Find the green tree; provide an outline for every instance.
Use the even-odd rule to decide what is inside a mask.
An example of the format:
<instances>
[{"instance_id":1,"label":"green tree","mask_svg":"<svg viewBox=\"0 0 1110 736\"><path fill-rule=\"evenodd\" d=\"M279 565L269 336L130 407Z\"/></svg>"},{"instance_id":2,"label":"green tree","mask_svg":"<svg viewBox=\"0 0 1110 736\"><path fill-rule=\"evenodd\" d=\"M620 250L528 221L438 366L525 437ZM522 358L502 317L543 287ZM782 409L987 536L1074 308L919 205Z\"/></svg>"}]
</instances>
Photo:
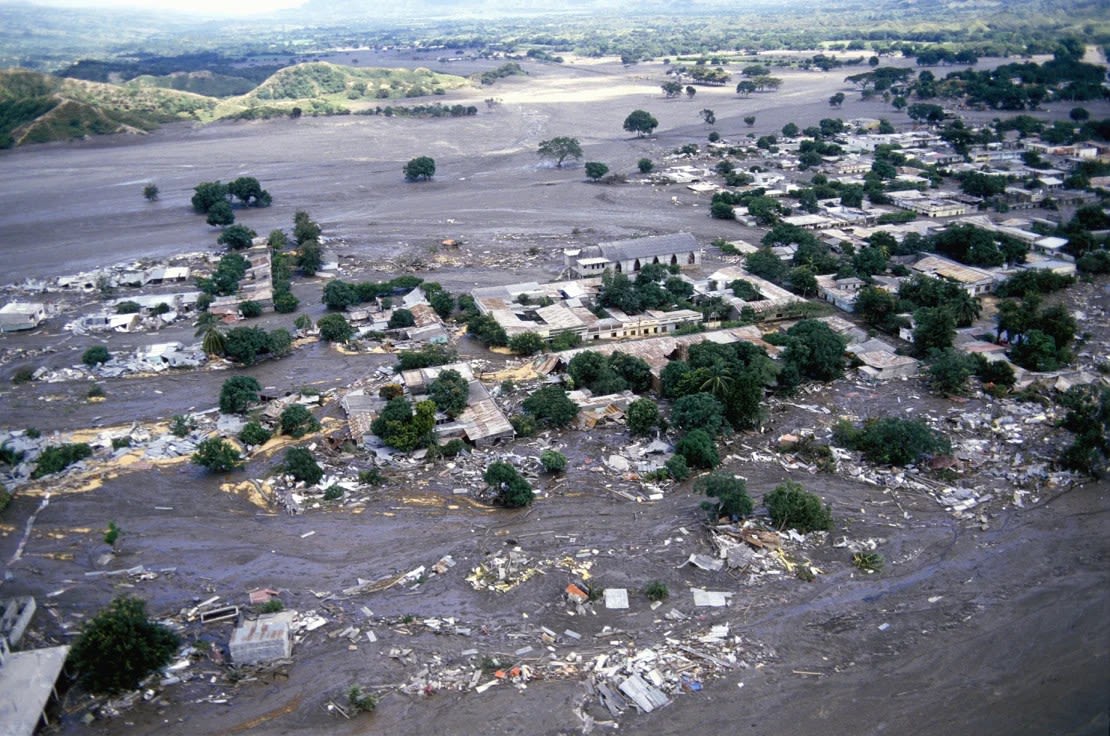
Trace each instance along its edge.
<instances>
[{"instance_id":1,"label":"green tree","mask_svg":"<svg viewBox=\"0 0 1110 736\"><path fill-rule=\"evenodd\" d=\"M756 120L756 116L750 115L743 118L745 124L749 127L754 126ZM737 91L740 92L740 86L746 83L742 82L738 86ZM754 91L754 85L751 90Z\"/></svg>"},{"instance_id":2,"label":"green tree","mask_svg":"<svg viewBox=\"0 0 1110 736\"><path fill-rule=\"evenodd\" d=\"M491 315L483 314L474 314L467 322L467 334L478 340L486 346L505 346L508 342L508 338L504 330Z\"/></svg>"},{"instance_id":3,"label":"green tree","mask_svg":"<svg viewBox=\"0 0 1110 736\"><path fill-rule=\"evenodd\" d=\"M195 452L191 457L192 462L205 468L212 472L227 472L239 468L243 464L238 451L233 445L219 437L211 437L199 443Z\"/></svg>"},{"instance_id":4,"label":"green tree","mask_svg":"<svg viewBox=\"0 0 1110 736\"><path fill-rule=\"evenodd\" d=\"M342 314L336 313L331 313L323 316L317 321L317 328L319 329L321 338L329 342L338 343L342 343L348 341L354 334L354 329Z\"/></svg>"},{"instance_id":5,"label":"green tree","mask_svg":"<svg viewBox=\"0 0 1110 736\"><path fill-rule=\"evenodd\" d=\"M483 475L483 479L487 485L496 491L496 501L499 505L509 508L520 508L530 505L534 499L534 494L530 485L511 464L499 461L490 464Z\"/></svg>"},{"instance_id":6,"label":"green tree","mask_svg":"<svg viewBox=\"0 0 1110 736\"><path fill-rule=\"evenodd\" d=\"M93 367L108 362L111 358L111 354L105 346L101 345L97 345L87 349L82 356L82 361L86 366Z\"/></svg>"},{"instance_id":7,"label":"green tree","mask_svg":"<svg viewBox=\"0 0 1110 736\"><path fill-rule=\"evenodd\" d=\"M219 398L219 405L222 412L232 414L244 414L250 406L258 401L261 386L257 380L250 376L238 375L225 380L222 385Z\"/></svg>"},{"instance_id":8,"label":"green tree","mask_svg":"<svg viewBox=\"0 0 1110 736\"><path fill-rule=\"evenodd\" d=\"M307 240L300 244L300 248L295 262L300 271L307 276L314 276L323 264L323 251L320 243L316 240Z\"/></svg>"},{"instance_id":9,"label":"green tree","mask_svg":"<svg viewBox=\"0 0 1110 736\"><path fill-rule=\"evenodd\" d=\"M218 244L224 245L233 250L240 250L250 247L257 234L255 231L241 224L235 224L223 229L217 240Z\"/></svg>"},{"instance_id":10,"label":"green tree","mask_svg":"<svg viewBox=\"0 0 1110 736\"><path fill-rule=\"evenodd\" d=\"M297 438L320 429L320 423L306 407L300 404L291 404L281 411L279 422L282 434Z\"/></svg>"},{"instance_id":11,"label":"green tree","mask_svg":"<svg viewBox=\"0 0 1110 736\"><path fill-rule=\"evenodd\" d=\"M543 339L536 333L528 331L517 334L509 339L508 346L511 351L516 355L527 356L542 352L545 346Z\"/></svg>"},{"instance_id":12,"label":"green tree","mask_svg":"<svg viewBox=\"0 0 1110 736\"><path fill-rule=\"evenodd\" d=\"M410 310L403 308L398 308L393 310L387 325L388 329L397 329L414 326L415 322L414 316Z\"/></svg>"},{"instance_id":13,"label":"green tree","mask_svg":"<svg viewBox=\"0 0 1110 736\"><path fill-rule=\"evenodd\" d=\"M406 180L411 181L420 181L429 180L435 175L436 169L436 165L434 159L426 156L420 156L412 159L404 165L403 170Z\"/></svg>"},{"instance_id":14,"label":"green tree","mask_svg":"<svg viewBox=\"0 0 1110 736\"><path fill-rule=\"evenodd\" d=\"M436 404L437 408L453 419L460 415L467 407L469 391L469 384L457 370L447 369L439 373L429 386L429 398Z\"/></svg>"},{"instance_id":15,"label":"green tree","mask_svg":"<svg viewBox=\"0 0 1110 736\"><path fill-rule=\"evenodd\" d=\"M199 214L207 214L213 206L221 202L227 205L228 190L227 185L215 180L215 182L203 182L194 188L194 194L191 199L191 203L195 211Z\"/></svg>"},{"instance_id":16,"label":"green tree","mask_svg":"<svg viewBox=\"0 0 1110 736\"><path fill-rule=\"evenodd\" d=\"M220 201L212 205L207 212L206 223L212 226L226 227L234 223L235 219L234 213L229 203L225 201Z\"/></svg>"},{"instance_id":17,"label":"green tree","mask_svg":"<svg viewBox=\"0 0 1110 736\"><path fill-rule=\"evenodd\" d=\"M31 478L36 480L45 476L58 472L79 461L91 456L93 452L90 446L85 443L66 443L61 445L51 445L45 448L36 460L36 465L31 474Z\"/></svg>"},{"instance_id":18,"label":"green tree","mask_svg":"<svg viewBox=\"0 0 1110 736\"><path fill-rule=\"evenodd\" d=\"M299 306L299 299L289 291L275 292L273 301L275 311L279 313L286 314L295 312Z\"/></svg>"},{"instance_id":19,"label":"green tree","mask_svg":"<svg viewBox=\"0 0 1110 736\"><path fill-rule=\"evenodd\" d=\"M151 202L159 200L159 190L158 186L152 183L146 184L143 189L143 194L144 198Z\"/></svg>"},{"instance_id":20,"label":"green tree","mask_svg":"<svg viewBox=\"0 0 1110 736\"><path fill-rule=\"evenodd\" d=\"M694 484L695 491L708 497L717 499L716 503L707 502L703 503L703 508L712 512L715 518L725 517L736 519L750 515L753 509L753 502L747 492L745 481L731 474L722 472L714 472L700 478Z\"/></svg>"},{"instance_id":21,"label":"green tree","mask_svg":"<svg viewBox=\"0 0 1110 736\"><path fill-rule=\"evenodd\" d=\"M88 691L112 694L136 688L147 675L167 665L180 644L180 638L168 628L149 619L142 599L121 596L112 601L107 608L85 623L68 656L68 663L76 670L81 683Z\"/></svg>"},{"instance_id":22,"label":"green tree","mask_svg":"<svg viewBox=\"0 0 1110 736\"><path fill-rule=\"evenodd\" d=\"M247 300L240 303L238 311L243 318L250 319L259 317L263 312L263 307L259 302L251 300Z\"/></svg>"},{"instance_id":23,"label":"green tree","mask_svg":"<svg viewBox=\"0 0 1110 736\"><path fill-rule=\"evenodd\" d=\"M648 436L660 423L661 417L658 406L654 401L644 398L639 398L630 403L625 415L627 424L632 435Z\"/></svg>"},{"instance_id":24,"label":"green tree","mask_svg":"<svg viewBox=\"0 0 1110 736\"><path fill-rule=\"evenodd\" d=\"M339 279L334 279L326 284L323 290L321 300L330 310L341 310L359 303L361 298L355 285Z\"/></svg>"},{"instance_id":25,"label":"green tree","mask_svg":"<svg viewBox=\"0 0 1110 736\"><path fill-rule=\"evenodd\" d=\"M699 428L691 430L676 443L676 453L682 456L688 466L696 468L714 468L721 462L712 437L709 433Z\"/></svg>"},{"instance_id":26,"label":"green tree","mask_svg":"<svg viewBox=\"0 0 1110 736\"><path fill-rule=\"evenodd\" d=\"M950 310L944 307L918 309L914 314L915 325L913 333L914 352L920 356L927 356L931 350L943 350L952 346L955 336L955 321Z\"/></svg>"},{"instance_id":27,"label":"green tree","mask_svg":"<svg viewBox=\"0 0 1110 736\"><path fill-rule=\"evenodd\" d=\"M228 331L224 337L224 353L228 358L245 365L251 365L255 363L259 356L269 353L270 347L269 337L265 331L256 327L236 327Z\"/></svg>"},{"instance_id":28,"label":"green tree","mask_svg":"<svg viewBox=\"0 0 1110 736\"><path fill-rule=\"evenodd\" d=\"M781 130L784 137L794 138L798 136L801 132L798 126L795 123L791 122L784 125Z\"/></svg>"},{"instance_id":29,"label":"green tree","mask_svg":"<svg viewBox=\"0 0 1110 736\"><path fill-rule=\"evenodd\" d=\"M894 416L866 420L860 428L846 422L838 423L834 428L834 440L843 445L861 452L870 462L900 466L918 462L924 456L950 451L950 444L944 435L934 431L921 419L902 419Z\"/></svg>"},{"instance_id":30,"label":"green tree","mask_svg":"<svg viewBox=\"0 0 1110 736\"><path fill-rule=\"evenodd\" d=\"M792 481L784 481L763 498L773 525L779 529L792 528L802 533L829 530L831 523L831 514L828 506L822 504L820 498L814 494L805 491L801 485Z\"/></svg>"},{"instance_id":31,"label":"green tree","mask_svg":"<svg viewBox=\"0 0 1110 736\"><path fill-rule=\"evenodd\" d=\"M241 201L246 207L268 207L271 203L271 195L262 188L258 180L254 177L244 176L236 179L228 184L228 193Z\"/></svg>"},{"instance_id":32,"label":"green tree","mask_svg":"<svg viewBox=\"0 0 1110 736\"><path fill-rule=\"evenodd\" d=\"M556 474L564 471L567 465L567 457L558 451L548 449L543 451L540 457L541 464L547 473Z\"/></svg>"},{"instance_id":33,"label":"green tree","mask_svg":"<svg viewBox=\"0 0 1110 736\"><path fill-rule=\"evenodd\" d=\"M800 377L827 382L842 376L844 356L845 340L830 329L828 325L818 320L807 319L799 322L786 331L784 338L786 346L781 358L784 365L793 368Z\"/></svg>"},{"instance_id":34,"label":"green tree","mask_svg":"<svg viewBox=\"0 0 1110 736\"><path fill-rule=\"evenodd\" d=\"M324 472L307 448L295 447L286 450L282 467L285 473L289 474L297 481L303 482L309 485L315 485L323 478Z\"/></svg>"},{"instance_id":35,"label":"green tree","mask_svg":"<svg viewBox=\"0 0 1110 736\"><path fill-rule=\"evenodd\" d=\"M128 300L126 301L122 301L116 304L116 314L136 314L141 311L142 307L139 303Z\"/></svg>"},{"instance_id":36,"label":"green tree","mask_svg":"<svg viewBox=\"0 0 1110 736\"><path fill-rule=\"evenodd\" d=\"M673 404L670 417L671 424L682 431L687 431L699 429L713 436L719 435L724 426L724 410L722 404L709 393L694 393L677 399Z\"/></svg>"},{"instance_id":37,"label":"green tree","mask_svg":"<svg viewBox=\"0 0 1110 736\"><path fill-rule=\"evenodd\" d=\"M587 162L585 165L585 172L588 178L594 181L598 180L605 176L608 172L610 170L606 164L599 162Z\"/></svg>"},{"instance_id":38,"label":"green tree","mask_svg":"<svg viewBox=\"0 0 1110 736\"><path fill-rule=\"evenodd\" d=\"M583 152L578 138L561 136L540 142L537 152L540 157L555 159L557 167L561 168L566 159L581 159Z\"/></svg>"},{"instance_id":39,"label":"green tree","mask_svg":"<svg viewBox=\"0 0 1110 736\"><path fill-rule=\"evenodd\" d=\"M933 350L929 356L928 374L931 385L937 392L946 396L965 394L967 381L975 371L977 364L973 357L952 348L946 348L942 350Z\"/></svg>"},{"instance_id":40,"label":"green tree","mask_svg":"<svg viewBox=\"0 0 1110 736\"><path fill-rule=\"evenodd\" d=\"M837 92L829 98L829 102L830 106L835 107L840 107L843 103L845 99L845 96L843 92Z\"/></svg>"},{"instance_id":41,"label":"green tree","mask_svg":"<svg viewBox=\"0 0 1110 736\"><path fill-rule=\"evenodd\" d=\"M650 173L654 168L654 163L650 159L646 158L640 158L637 163L638 170L643 174Z\"/></svg>"},{"instance_id":42,"label":"green tree","mask_svg":"<svg viewBox=\"0 0 1110 736\"><path fill-rule=\"evenodd\" d=\"M857 292L854 309L867 324L877 328L889 331L895 328L895 316L897 312L897 301L894 295L884 289L872 286L865 286Z\"/></svg>"},{"instance_id":43,"label":"green tree","mask_svg":"<svg viewBox=\"0 0 1110 736\"><path fill-rule=\"evenodd\" d=\"M567 396L566 391L559 386L549 385L541 388L531 394L523 403L522 407L525 412L533 417L541 426L556 427L563 427L569 425L577 415L580 408Z\"/></svg>"},{"instance_id":44,"label":"green tree","mask_svg":"<svg viewBox=\"0 0 1110 736\"><path fill-rule=\"evenodd\" d=\"M658 125L658 121L648 112L638 108L628 115L623 124L623 129L628 132L632 133L636 133L638 137L651 134Z\"/></svg>"},{"instance_id":45,"label":"green tree","mask_svg":"<svg viewBox=\"0 0 1110 736\"><path fill-rule=\"evenodd\" d=\"M734 206L724 201L715 201L711 203L710 212L710 216L715 219L730 220L735 220L736 216Z\"/></svg>"},{"instance_id":46,"label":"green tree","mask_svg":"<svg viewBox=\"0 0 1110 736\"><path fill-rule=\"evenodd\" d=\"M308 213L302 210L297 210L294 215L294 239L299 247L309 241L317 241L321 234L321 229L319 225L311 219Z\"/></svg>"},{"instance_id":47,"label":"green tree","mask_svg":"<svg viewBox=\"0 0 1110 736\"><path fill-rule=\"evenodd\" d=\"M390 400L380 414L371 424L371 431L378 436L389 446L403 452L408 452L433 443L435 422L436 404L432 401L420 401L414 409L410 402L402 396Z\"/></svg>"}]
</instances>

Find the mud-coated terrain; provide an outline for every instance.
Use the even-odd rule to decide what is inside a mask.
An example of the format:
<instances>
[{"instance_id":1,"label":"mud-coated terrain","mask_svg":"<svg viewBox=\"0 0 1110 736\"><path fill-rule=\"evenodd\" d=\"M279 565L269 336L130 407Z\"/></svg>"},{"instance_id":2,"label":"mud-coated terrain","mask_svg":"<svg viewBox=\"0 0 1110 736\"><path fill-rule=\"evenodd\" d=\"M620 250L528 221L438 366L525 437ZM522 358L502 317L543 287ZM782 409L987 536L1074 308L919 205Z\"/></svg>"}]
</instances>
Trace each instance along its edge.
<instances>
[{"instance_id":1,"label":"mud-coated terrain","mask_svg":"<svg viewBox=\"0 0 1110 736\"><path fill-rule=\"evenodd\" d=\"M831 505L833 529L790 546L789 558L819 569L813 581L792 575L703 570L686 563L691 554L716 554L690 482L668 486L660 501L635 503L613 492L631 482L604 466L631 443L622 424L547 434L493 450L532 459L551 446L571 460L565 476L532 479L541 496L528 511L496 510L454 490L480 488L478 457L425 465L400 461L361 503L294 516L220 484L265 477L280 455L255 456L246 469L221 478L187 463L105 467L102 477L24 487L0 517L0 596L34 594L41 605L29 637L39 643L68 641L84 619L124 592L143 597L154 615L170 617L215 594L245 607L247 590L273 587L290 610L315 611L328 622L296 643L291 664L274 670L231 672L209 655L194 657L181 682L152 688L152 699L85 724L94 702L74 688L64 699L56 732L68 734L566 734L610 731L612 717L584 685L596 656L663 648L728 623L733 667L703 667L704 677L653 714L624 713L619 732L643 734L1106 734L1110 589L1106 481L1010 487L1003 462L967 474L958 483L994 498L970 514L953 514L927 492L872 484L845 471L819 473L777 451L779 435L808 428L824 439L837 415L925 414L1002 416L1014 405L980 395L960 405L932 397L919 379L869 387L847 378L791 401L771 400L763 431L736 435L723 446L724 469L742 476L756 502L782 480L796 480ZM690 231L703 240L759 235L707 216L708 200L678 187L586 184L580 163L560 170L535 156L538 141L563 134L580 138L587 159L631 175L639 157L655 159L710 132L697 113L713 107L724 139L773 132L791 120L804 127L828 116L905 118L881 102L849 101L837 112L824 102L848 72L789 72L780 93L739 98L729 89L700 89L693 100L661 98L662 66L584 63L572 66L527 64L529 75L446 99L481 106L476 118L429 120L345 117L164 128L147 137L31 148L0 154L1 248L8 282L72 273L107 264L215 247L215 233L188 209L192 186L201 181L256 175L275 198L271 208L240 213L240 220L260 232L290 226L294 210L305 209L321 224L346 273L381 272L412 256L433 267L422 275L458 292L480 284L553 278L561 270L560 248L639 234ZM39 384L0 387L0 422L6 429L34 426L47 433L154 421L214 407L225 370L104 381L105 403L81 402L87 385ZM326 390L349 385L391 359L384 355L345 355L315 343L281 360L246 369L277 395L307 385ZM465 580L474 567L517 546L543 570L506 593L475 589ZM610 611L599 601L580 613L562 599L565 586L579 575L554 563L590 561L591 583L630 590L630 608ZM72 337L53 319L42 332L3 338L6 348L55 349L38 360L56 367L76 363L89 338ZM488 660L529 665L538 675L523 687L504 681L482 692L454 686L449 672L478 670ZM327 708L357 682L381 695L376 712L348 720ZM456 566L374 592L343 594L343 589L433 565L447 554ZM879 574L861 573L843 543L872 540L887 562ZM656 136L628 138L620 123L635 107L650 110L661 122ZM435 158L438 174L429 183L404 183L400 166L417 154ZM1027 432L1044 446L1016 447L1033 459L1059 445L1061 433L1036 420ZM231 624L192 625L184 637L225 648ZM192 338L187 325L151 335L112 335L108 345ZM293 286L310 316L320 316L320 281L298 279ZM728 608L694 608L691 587L733 593ZM114 520L123 530L117 557L102 568L103 531ZM666 583L671 597L654 611L639 590L654 579ZM332 469L361 461L315 439ZM1108 294L1104 283L1076 287L1105 314ZM86 575L142 565L157 576ZM148 204L140 194L148 179L159 184L162 199ZM461 352L497 363L504 359L468 345ZM436 245L447 237L464 242L457 255ZM442 676L441 687L410 687L431 675ZM333 400L320 413L337 420L343 414ZM1094 329L1105 354L1106 325Z\"/></svg>"}]
</instances>

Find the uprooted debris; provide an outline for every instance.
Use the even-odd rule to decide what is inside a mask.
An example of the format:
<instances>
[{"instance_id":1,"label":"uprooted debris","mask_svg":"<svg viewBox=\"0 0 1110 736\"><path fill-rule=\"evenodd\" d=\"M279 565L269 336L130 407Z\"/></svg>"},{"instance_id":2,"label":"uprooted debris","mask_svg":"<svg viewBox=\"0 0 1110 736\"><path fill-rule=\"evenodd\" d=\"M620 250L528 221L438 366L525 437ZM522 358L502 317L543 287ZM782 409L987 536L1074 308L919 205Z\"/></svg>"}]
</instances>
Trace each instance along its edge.
<instances>
[{"instance_id":1,"label":"uprooted debris","mask_svg":"<svg viewBox=\"0 0 1110 736\"><path fill-rule=\"evenodd\" d=\"M474 568L465 580L476 590L488 590L505 593L537 575L546 574L547 568L556 568L570 573L583 581L590 580L593 561L590 557L597 554L597 550L582 550L573 557L565 556L551 560L534 561L519 547L514 547L505 554L493 555Z\"/></svg>"}]
</instances>

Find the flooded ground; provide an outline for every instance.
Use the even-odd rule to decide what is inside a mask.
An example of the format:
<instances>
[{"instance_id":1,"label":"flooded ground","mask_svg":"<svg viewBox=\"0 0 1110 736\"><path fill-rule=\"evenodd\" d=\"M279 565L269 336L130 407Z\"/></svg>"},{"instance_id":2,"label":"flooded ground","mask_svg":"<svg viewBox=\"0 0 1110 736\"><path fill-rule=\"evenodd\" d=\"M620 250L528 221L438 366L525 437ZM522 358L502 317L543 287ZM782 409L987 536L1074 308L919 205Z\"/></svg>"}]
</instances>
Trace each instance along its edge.
<instances>
[{"instance_id":1,"label":"flooded ground","mask_svg":"<svg viewBox=\"0 0 1110 736\"><path fill-rule=\"evenodd\" d=\"M570 734L611 718L582 684L592 657L657 647L728 622L739 660L654 714L625 713L619 730L634 733L878 733L1101 734L1107 731L1107 655L1110 630L1105 481L1065 489L1033 485L1021 508L1008 498L1006 477L981 471L960 482L997 495L979 518L957 518L926 493L879 487L847 475L811 473L775 452L779 435L809 426L826 431L837 415L990 413L986 398L959 405L931 397L918 380L868 387L846 380L788 403L774 402L764 431L730 439L724 468L744 477L756 501L785 478L798 481L830 503L835 525L790 552L822 570L811 583L785 573L751 576L684 565L691 554L714 554L690 482L667 489L661 502L633 503L612 492L630 482L598 468L631 441L621 426L543 436L505 448L527 458L556 446L572 459L565 477L535 479L541 497L529 511L492 510L453 489L480 487L466 463L391 467L386 486L345 507L292 516L221 486L267 475L276 459L265 455L229 477L211 476L189 464L142 465L107 474L79 490L54 482L17 495L0 520L1 594L34 594L40 603L32 637L64 642L84 620L121 592L142 596L158 616L171 616L213 595L242 604L250 588L274 587L288 608L317 611L328 623L297 642L290 667L237 680L206 658L188 668L188 679L106 721L81 722L91 703L72 691L57 732L69 734L327 733ZM357 117L164 128L148 138L33 148L0 154L0 166L36 174L0 180L7 280L66 274L98 265L214 246L215 233L187 209L196 182L254 175L274 194L274 207L241 215L258 232L288 226L297 208L321 221L349 273L370 273L401 254L436 260L442 238L464 239L467 255L424 275L458 292L478 284L555 276L562 246L640 233L687 230L702 238L745 236L744 230L706 216L707 200L674 188L585 185L581 167L558 170L542 164L533 153L540 139L578 135L587 155L621 172L708 133L697 112L713 106L724 137L771 133L790 120L804 126L832 114L825 101L846 73L787 73L782 93L741 99L727 89L699 91L695 100L663 101L651 68L608 65L571 68L529 65L530 77L471 92L476 104L493 93L504 102L470 120L408 121ZM0 388L2 425L60 431L146 421L213 407L226 370L103 381L107 401L89 405L82 382ZM308 385L322 390L351 384L390 357L342 356L319 343L247 370L278 395ZM404 692L424 672L472 668L487 658L539 666L580 656L573 672L475 693L446 687ZM576 574L553 564L566 557L589 561L596 585L629 589L630 609L577 613L561 596ZM552 563L506 594L475 589L464 580L475 566L518 545L532 560ZM45 334L13 338L15 346L59 348L41 360L58 367L75 363L86 344L50 324ZM349 721L327 710L353 683L382 688L378 712ZM444 573L372 593L341 594L347 588L433 564L448 554L458 563ZM887 563L881 574L867 575L854 568L842 540L875 540ZM622 138L621 120L639 106L661 120L653 139ZM437 180L418 185L401 182L401 163L423 153L437 159ZM186 637L224 647L232 628L228 624L190 625ZM880 102L848 101L838 117L898 116ZM691 587L732 592L727 608L694 608ZM124 530L117 557L101 567L103 529L113 520ZM189 338L184 326L145 336L111 336L109 345ZM672 598L655 611L639 591L653 579L666 583ZM307 313L320 316L319 281L296 283ZM87 575L141 565L157 577ZM163 199L148 205L140 191L148 178L158 182ZM455 618L451 631L432 629L426 620ZM361 630L357 642L338 635L353 625ZM560 635L552 645L542 640L542 626ZM464 353L500 360L469 345ZM756 113L752 130L740 120Z\"/></svg>"}]
</instances>

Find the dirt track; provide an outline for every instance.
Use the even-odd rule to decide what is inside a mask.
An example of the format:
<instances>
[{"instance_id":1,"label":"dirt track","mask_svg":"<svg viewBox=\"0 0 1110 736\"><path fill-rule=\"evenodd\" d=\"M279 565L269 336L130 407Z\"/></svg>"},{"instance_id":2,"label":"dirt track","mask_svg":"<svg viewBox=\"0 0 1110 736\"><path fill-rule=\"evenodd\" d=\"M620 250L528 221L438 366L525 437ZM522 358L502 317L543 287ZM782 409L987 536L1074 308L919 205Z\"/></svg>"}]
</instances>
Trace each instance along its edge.
<instances>
[{"instance_id":1,"label":"dirt track","mask_svg":"<svg viewBox=\"0 0 1110 736\"><path fill-rule=\"evenodd\" d=\"M675 606L690 614L688 586L734 590L734 605L699 615L689 628L727 621L753 645L753 667L729 673L653 715L626 714L620 731L636 733L861 733L1106 734L1110 616L1105 482L1042 498L1032 508L995 507L987 532L954 519L927 497L891 495L845 478L788 473L776 463L729 462L757 497L790 476L830 501L837 524L828 541L807 552L825 573L809 584L787 576L753 584L679 565L691 552L708 552L695 497L683 485L657 504L635 505L607 493L586 465L628 441L621 430L558 437L576 457L567 480L525 513L480 511L452 498L450 478L425 484L400 477L358 514L332 513L287 517L218 490L216 481L189 466L133 472L88 493L56 496L38 517L23 560L8 564L39 498L22 494L4 514L0 555L10 576L0 594L34 593L58 615L40 612L36 627L52 638L123 591L143 595L157 613L170 613L212 593L235 599L257 584L286 589L286 605L304 610L321 605L311 591L330 591L454 555L460 565L414 590L394 589L341 604L342 622L358 622L361 604L373 609L379 641L354 650L318 632L296 650L288 680L169 687L161 705L141 705L116 719L83 727L79 701L61 729L66 733L298 733L557 734L581 732L573 709L584 693L574 680L534 682L522 693L504 686L480 694L386 695L376 715L347 723L322 709L353 682L388 684L406 680L433 654L513 652L542 625L584 633L583 652L605 647L612 638L652 647L673 627L635 599L629 612L600 610L596 617L569 617L559 599L564 573L541 576L504 595L473 591L462 579L483 556L513 540L538 558L597 548L596 572L602 584L636 590L651 578L667 581ZM68 273L101 264L214 245L215 234L187 209L192 186L203 180L254 174L274 194L275 206L241 217L259 232L290 224L294 209L307 209L339 243L336 250L373 268L376 261L457 236L494 261L540 247L542 258L503 269L459 265L430 275L456 290L480 282L553 276L562 243L590 242L637 233L689 230L705 240L737 231L706 216L707 201L677 190L585 185L581 168L552 169L533 153L542 138L575 134L591 159L622 171L708 133L696 112L712 106L724 137L747 135L744 114L757 114L756 134L774 132L789 120L805 126L831 114L825 100L845 73L788 75L782 93L741 99L727 89L700 91L694 100L662 101L653 69L610 64L578 69L531 65L532 77L492 88L504 104L466 120L408 121L359 117L166 128L145 139L25 149L0 156L12 174L0 182L7 280ZM165 393L146 402L141 383L121 384L95 414L84 408L43 416L42 405L22 387L0 395L4 425L72 428L131 415L162 416L213 403L225 373L146 383ZM316 381L346 383L363 369L356 361L317 352L259 368L264 384L285 387ZM128 589L117 579L84 577L103 548L99 532L113 519L125 530L118 566L177 567L176 572ZM883 537L887 568L878 576L861 576L831 539ZM481 632L469 637L397 632L403 616L455 616ZM651 139L624 138L619 124L637 106L659 117L660 131ZM405 185L399 171L404 160L424 153L438 161L436 182ZM787 412L774 416L765 434L737 440L758 447L809 419ZM880 103L847 102L839 117L896 116ZM816 399L835 410L865 401L832 392ZM160 185L163 200L148 205L139 194L148 177ZM915 383L894 383L881 399L889 402L920 389ZM393 647L413 648L416 661L405 666L383 654ZM230 704L194 703L217 689L231 694ZM258 460L235 479L262 476L268 463ZM310 310L316 286L301 287ZM227 625L209 635L227 639Z\"/></svg>"}]
</instances>

